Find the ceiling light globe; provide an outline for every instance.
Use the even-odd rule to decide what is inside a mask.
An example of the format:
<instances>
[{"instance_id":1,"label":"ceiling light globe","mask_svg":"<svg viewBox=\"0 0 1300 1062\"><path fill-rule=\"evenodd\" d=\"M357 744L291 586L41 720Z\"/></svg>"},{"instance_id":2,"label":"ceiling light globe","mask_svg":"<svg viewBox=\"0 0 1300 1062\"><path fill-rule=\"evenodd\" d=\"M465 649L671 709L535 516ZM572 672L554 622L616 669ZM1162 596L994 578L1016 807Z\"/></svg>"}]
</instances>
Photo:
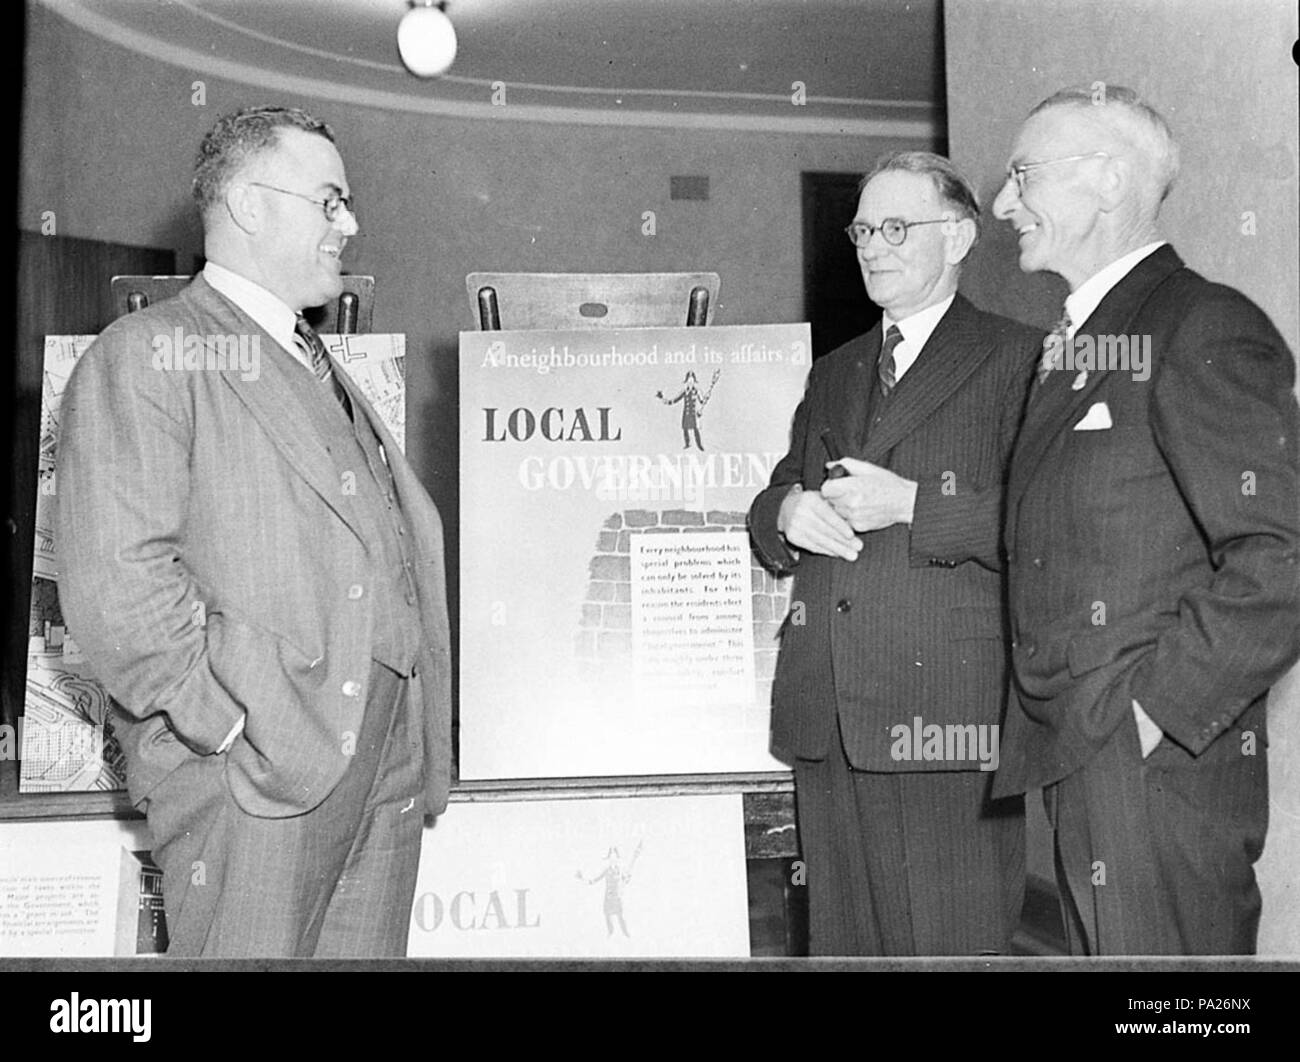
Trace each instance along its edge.
<instances>
[{"instance_id":1,"label":"ceiling light globe","mask_svg":"<svg viewBox=\"0 0 1300 1062\"><path fill-rule=\"evenodd\" d=\"M445 13L435 7L416 6L405 14L398 26L398 49L403 62L409 71L419 77L434 77L442 74L451 66L457 51L457 41L454 27Z\"/></svg>"}]
</instances>

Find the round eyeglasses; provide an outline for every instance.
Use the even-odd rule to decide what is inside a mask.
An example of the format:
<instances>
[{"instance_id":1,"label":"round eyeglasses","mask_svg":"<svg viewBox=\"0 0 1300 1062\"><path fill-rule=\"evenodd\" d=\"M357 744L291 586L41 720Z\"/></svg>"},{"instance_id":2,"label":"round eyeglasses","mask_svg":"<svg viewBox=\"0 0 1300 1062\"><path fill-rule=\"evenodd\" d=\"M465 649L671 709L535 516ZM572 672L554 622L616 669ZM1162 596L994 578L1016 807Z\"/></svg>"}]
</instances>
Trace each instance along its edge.
<instances>
[{"instance_id":1,"label":"round eyeglasses","mask_svg":"<svg viewBox=\"0 0 1300 1062\"><path fill-rule=\"evenodd\" d=\"M864 222L853 222L844 230L850 241L856 248L865 248L877 231L881 232L886 243L892 246L900 246L905 242L909 229L915 226L942 223L952 219L945 218L916 221L906 221L896 218L887 218L877 227Z\"/></svg>"}]
</instances>

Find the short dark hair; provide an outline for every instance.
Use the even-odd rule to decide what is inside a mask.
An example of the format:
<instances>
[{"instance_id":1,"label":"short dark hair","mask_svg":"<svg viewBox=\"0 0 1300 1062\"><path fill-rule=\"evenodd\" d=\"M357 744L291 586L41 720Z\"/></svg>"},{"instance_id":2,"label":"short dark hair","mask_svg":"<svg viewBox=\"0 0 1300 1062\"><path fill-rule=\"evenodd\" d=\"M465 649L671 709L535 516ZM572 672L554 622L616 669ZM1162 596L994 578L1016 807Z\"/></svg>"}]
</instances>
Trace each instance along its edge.
<instances>
[{"instance_id":1,"label":"short dark hair","mask_svg":"<svg viewBox=\"0 0 1300 1062\"><path fill-rule=\"evenodd\" d=\"M294 128L323 137L333 144L335 137L329 126L301 109L275 106L259 106L246 108L221 117L201 142L195 160L192 194L201 212L205 213L219 201L227 181L252 158L276 146L280 129Z\"/></svg>"},{"instance_id":2,"label":"short dark hair","mask_svg":"<svg viewBox=\"0 0 1300 1062\"><path fill-rule=\"evenodd\" d=\"M976 195L970 183L949 159L931 152L919 151L904 151L887 154L878 159L873 168L858 184L859 196L873 178L885 172L898 171L929 176L943 201L955 211L960 218L972 220L975 224L977 240L980 227L980 209Z\"/></svg>"}]
</instances>

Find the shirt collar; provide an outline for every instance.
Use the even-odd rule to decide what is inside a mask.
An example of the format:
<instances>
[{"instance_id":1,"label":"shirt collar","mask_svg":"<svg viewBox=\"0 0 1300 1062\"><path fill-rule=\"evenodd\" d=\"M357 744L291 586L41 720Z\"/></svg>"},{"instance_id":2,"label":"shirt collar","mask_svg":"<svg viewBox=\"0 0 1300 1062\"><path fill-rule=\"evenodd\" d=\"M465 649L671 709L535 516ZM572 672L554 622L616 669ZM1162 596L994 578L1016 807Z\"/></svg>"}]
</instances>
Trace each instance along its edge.
<instances>
[{"instance_id":1,"label":"shirt collar","mask_svg":"<svg viewBox=\"0 0 1300 1062\"><path fill-rule=\"evenodd\" d=\"M1159 240L1140 247L1117 259L1097 272L1065 298L1065 311L1071 322L1069 334L1071 338L1081 325L1090 317L1107 294L1141 261L1165 244L1165 240Z\"/></svg>"},{"instance_id":2,"label":"shirt collar","mask_svg":"<svg viewBox=\"0 0 1300 1062\"><path fill-rule=\"evenodd\" d=\"M940 321L955 300L955 293L949 297L899 321L893 320L887 312L882 314L882 334L888 331L890 325L897 325L903 338L901 343L894 349L895 375L898 379L914 363Z\"/></svg>"},{"instance_id":3,"label":"shirt collar","mask_svg":"<svg viewBox=\"0 0 1300 1062\"><path fill-rule=\"evenodd\" d=\"M212 261L204 264L203 277L212 287L231 301L300 362L310 368L310 364L294 339L297 314L280 299L261 286L241 275Z\"/></svg>"}]
</instances>

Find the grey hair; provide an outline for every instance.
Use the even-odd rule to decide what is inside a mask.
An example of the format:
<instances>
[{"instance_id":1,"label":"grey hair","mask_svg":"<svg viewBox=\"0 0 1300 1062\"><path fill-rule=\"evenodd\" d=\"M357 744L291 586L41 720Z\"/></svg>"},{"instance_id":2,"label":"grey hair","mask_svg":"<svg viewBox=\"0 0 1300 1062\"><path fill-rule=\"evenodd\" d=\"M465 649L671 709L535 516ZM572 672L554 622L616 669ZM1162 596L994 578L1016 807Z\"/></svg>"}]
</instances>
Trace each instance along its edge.
<instances>
[{"instance_id":1,"label":"grey hair","mask_svg":"<svg viewBox=\"0 0 1300 1062\"><path fill-rule=\"evenodd\" d=\"M1087 108L1089 115L1104 126L1114 135L1140 152L1149 166L1155 207L1166 198L1179 171L1180 157L1178 145L1168 124L1162 115L1136 92L1129 88L1098 81L1089 86L1072 87L1061 90L1045 99L1031 110L1029 118L1051 108L1068 107L1080 110Z\"/></svg>"},{"instance_id":2,"label":"grey hair","mask_svg":"<svg viewBox=\"0 0 1300 1062\"><path fill-rule=\"evenodd\" d=\"M926 151L904 151L887 154L879 158L872 169L858 184L859 195L874 178L886 172L905 172L928 176L945 203L955 211L959 218L972 220L976 227L976 240L980 230L980 207L972 185L948 158Z\"/></svg>"}]
</instances>

